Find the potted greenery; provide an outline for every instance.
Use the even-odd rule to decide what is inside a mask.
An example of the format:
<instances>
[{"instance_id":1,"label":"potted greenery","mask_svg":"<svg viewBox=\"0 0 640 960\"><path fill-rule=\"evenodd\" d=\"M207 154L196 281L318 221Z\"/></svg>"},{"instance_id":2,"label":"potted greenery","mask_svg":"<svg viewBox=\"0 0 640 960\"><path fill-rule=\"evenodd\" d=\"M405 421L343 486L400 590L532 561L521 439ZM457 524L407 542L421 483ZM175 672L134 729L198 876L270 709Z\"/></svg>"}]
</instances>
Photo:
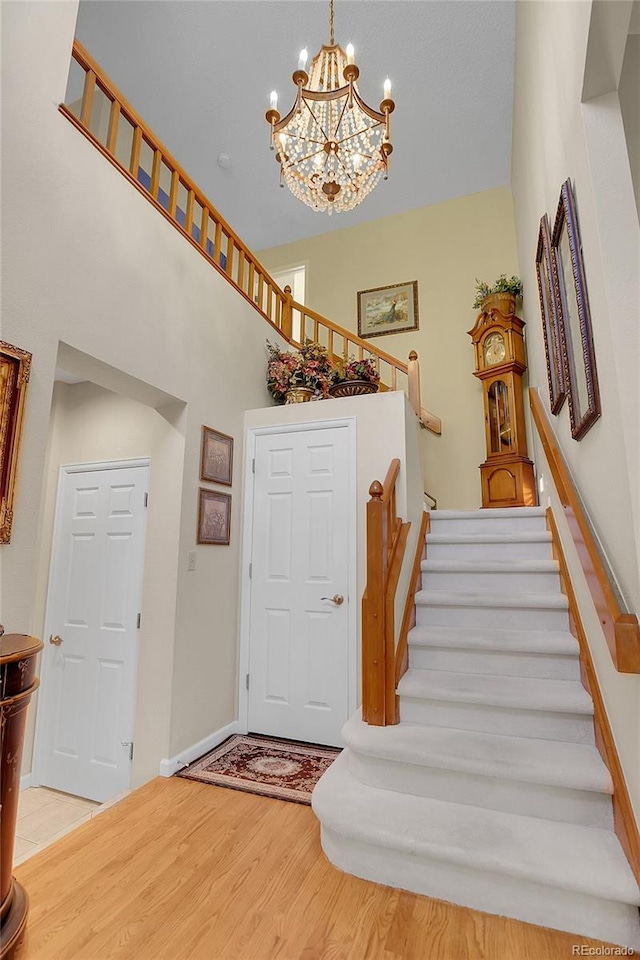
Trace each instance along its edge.
<instances>
[{"instance_id":1,"label":"potted greenery","mask_svg":"<svg viewBox=\"0 0 640 960\"><path fill-rule=\"evenodd\" d=\"M326 348L315 342L306 340L298 352L283 351L275 345L267 342L268 355L267 378L267 389L278 404L302 402L314 399L322 399L327 397L332 367Z\"/></svg>"},{"instance_id":2,"label":"potted greenery","mask_svg":"<svg viewBox=\"0 0 640 960\"><path fill-rule=\"evenodd\" d=\"M505 274L501 274L492 286L476 278L476 296L472 308L487 311L492 307L505 316L511 316L515 311L515 299L522 295L522 282L515 274L508 279Z\"/></svg>"},{"instance_id":3,"label":"potted greenery","mask_svg":"<svg viewBox=\"0 0 640 960\"><path fill-rule=\"evenodd\" d=\"M357 359L351 358L347 361L346 359L335 368L332 374L329 392L332 397L343 397L368 394L376 392L379 387L380 376L374 361L370 358Z\"/></svg>"}]
</instances>

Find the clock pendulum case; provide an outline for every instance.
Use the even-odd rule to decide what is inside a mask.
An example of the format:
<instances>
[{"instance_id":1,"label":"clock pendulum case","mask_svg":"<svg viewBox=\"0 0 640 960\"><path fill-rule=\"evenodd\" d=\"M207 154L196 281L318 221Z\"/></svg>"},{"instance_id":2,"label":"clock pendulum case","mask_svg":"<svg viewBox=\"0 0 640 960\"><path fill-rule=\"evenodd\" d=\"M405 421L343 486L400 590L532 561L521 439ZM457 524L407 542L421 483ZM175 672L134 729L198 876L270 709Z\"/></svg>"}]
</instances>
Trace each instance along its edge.
<instances>
[{"instance_id":1,"label":"clock pendulum case","mask_svg":"<svg viewBox=\"0 0 640 960\"><path fill-rule=\"evenodd\" d=\"M524 322L515 315L515 298L506 299L503 294L498 304L504 313L493 304L491 296L484 300L474 327L470 332L475 352L475 375L482 382L484 410L487 458L480 466L483 507L534 506L537 502L534 464L528 459L524 415L522 376L526 368L523 334Z\"/></svg>"}]
</instances>

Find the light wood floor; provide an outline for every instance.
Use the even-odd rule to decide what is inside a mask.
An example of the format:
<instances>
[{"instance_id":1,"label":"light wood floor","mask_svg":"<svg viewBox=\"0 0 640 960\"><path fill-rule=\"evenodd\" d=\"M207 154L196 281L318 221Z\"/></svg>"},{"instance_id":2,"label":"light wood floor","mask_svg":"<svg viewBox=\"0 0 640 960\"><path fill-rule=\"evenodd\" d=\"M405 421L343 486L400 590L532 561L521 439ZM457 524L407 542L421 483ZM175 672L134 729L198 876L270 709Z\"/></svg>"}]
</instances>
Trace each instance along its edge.
<instances>
[{"instance_id":1,"label":"light wood floor","mask_svg":"<svg viewBox=\"0 0 640 960\"><path fill-rule=\"evenodd\" d=\"M26 936L14 960L295 960L570 960L573 944L597 945L592 941L480 913L363 881L342 873L330 865L320 850L318 822L308 807L178 779L158 778L15 869L14 873L32 900Z\"/></svg>"}]
</instances>

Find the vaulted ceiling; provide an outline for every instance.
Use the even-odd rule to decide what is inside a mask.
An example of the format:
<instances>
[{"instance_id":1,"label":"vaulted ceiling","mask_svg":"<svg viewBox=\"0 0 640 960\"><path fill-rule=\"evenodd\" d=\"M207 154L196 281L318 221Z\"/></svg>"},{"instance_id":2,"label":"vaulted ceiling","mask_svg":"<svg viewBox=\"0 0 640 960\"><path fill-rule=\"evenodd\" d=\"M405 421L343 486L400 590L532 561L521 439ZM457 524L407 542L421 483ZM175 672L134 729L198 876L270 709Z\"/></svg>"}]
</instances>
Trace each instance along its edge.
<instances>
[{"instance_id":1,"label":"vaulted ceiling","mask_svg":"<svg viewBox=\"0 0 640 960\"><path fill-rule=\"evenodd\" d=\"M515 7L513 0L336 0L335 18L336 40L343 46L352 41L361 73L358 87L367 102L378 106L385 76L391 77L396 108L392 118L393 153L390 176L353 212L331 216L310 210L279 185L278 167L269 148L269 130L264 118L272 88L277 90L283 114L295 99L291 75L303 46L312 57L328 38L329 3L324 0L93 0L81 0L76 36L251 249L258 250L509 183L514 59ZM221 154L230 158L227 167L218 163Z\"/></svg>"}]
</instances>

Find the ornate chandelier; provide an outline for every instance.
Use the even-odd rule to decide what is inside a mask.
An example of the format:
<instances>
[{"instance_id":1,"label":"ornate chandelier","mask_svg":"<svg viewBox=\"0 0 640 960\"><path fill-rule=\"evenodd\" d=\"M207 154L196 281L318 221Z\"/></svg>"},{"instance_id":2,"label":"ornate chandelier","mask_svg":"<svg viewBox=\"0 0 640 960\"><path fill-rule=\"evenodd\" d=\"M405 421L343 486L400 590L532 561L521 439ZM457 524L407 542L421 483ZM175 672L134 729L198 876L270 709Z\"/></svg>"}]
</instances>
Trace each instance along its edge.
<instances>
[{"instance_id":1,"label":"ornate chandelier","mask_svg":"<svg viewBox=\"0 0 640 960\"><path fill-rule=\"evenodd\" d=\"M281 167L281 186L287 185L294 195L316 211L341 212L353 209L372 191L382 177L388 177L388 158L392 151L389 118L396 105L390 97L391 83L386 79L379 111L369 107L359 95L356 83L360 72L354 61L354 48L349 43L345 51L334 42L334 0L330 0L330 44L323 46L311 63L310 72L306 71L307 49L301 51L297 69L291 76L298 89L295 104L282 120L277 108L277 93L272 91L266 118L271 128L271 146Z\"/></svg>"}]
</instances>

